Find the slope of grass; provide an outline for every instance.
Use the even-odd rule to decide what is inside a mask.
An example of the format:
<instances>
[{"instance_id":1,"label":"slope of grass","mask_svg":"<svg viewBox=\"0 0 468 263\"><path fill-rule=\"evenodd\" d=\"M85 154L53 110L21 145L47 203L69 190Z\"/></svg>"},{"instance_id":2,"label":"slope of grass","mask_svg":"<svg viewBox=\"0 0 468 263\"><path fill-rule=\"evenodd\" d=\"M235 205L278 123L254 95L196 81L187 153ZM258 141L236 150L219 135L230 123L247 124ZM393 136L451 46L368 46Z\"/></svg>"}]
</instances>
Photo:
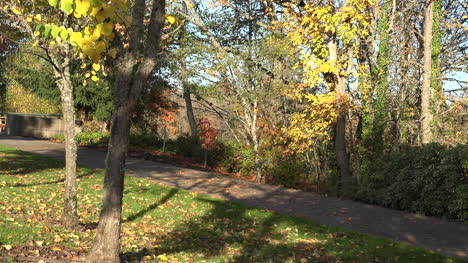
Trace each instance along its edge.
<instances>
[{"instance_id":1,"label":"slope of grass","mask_svg":"<svg viewBox=\"0 0 468 263\"><path fill-rule=\"evenodd\" d=\"M142 179L126 177L122 237L122 249L124 261L135 262L409 262L462 262L457 259L444 256L404 244L368 236L325 225L320 225L301 218L291 217L272 212L164 186ZM64 229L59 223L61 211L64 180L63 162L41 156L14 150L0 146L0 261L11 262L19 258L19 253L26 257L33 255L48 256L52 255L56 258L76 258L85 254L93 243L99 210L103 170L79 168L79 214L84 228L79 231Z\"/></svg>"}]
</instances>

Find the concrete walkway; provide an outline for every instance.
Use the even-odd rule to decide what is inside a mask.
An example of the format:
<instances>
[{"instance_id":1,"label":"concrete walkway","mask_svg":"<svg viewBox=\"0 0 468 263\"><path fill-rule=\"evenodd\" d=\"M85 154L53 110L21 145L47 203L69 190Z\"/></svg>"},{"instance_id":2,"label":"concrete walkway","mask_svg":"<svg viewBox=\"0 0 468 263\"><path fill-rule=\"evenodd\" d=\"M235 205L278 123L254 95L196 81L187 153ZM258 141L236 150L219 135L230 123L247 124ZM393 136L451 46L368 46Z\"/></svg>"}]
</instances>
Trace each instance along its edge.
<instances>
[{"instance_id":1,"label":"concrete walkway","mask_svg":"<svg viewBox=\"0 0 468 263\"><path fill-rule=\"evenodd\" d=\"M415 246L432 250L449 255L462 257L468 259L468 224L449 222L435 218L418 215L347 200L343 200L276 186L252 183L229 177L195 170L177 167L172 165L139 159L129 158L127 161L128 175L148 178L165 185L202 193L212 196L236 201L257 207L271 209L285 214L305 217L317 222L342 227L354 231L395 240L411 244ZM58 159L64 159L64 148L63 144L28 138L0 135L0 145L49 156ZM90 149L80 148L78 152L78 165L96 168L104 168L105 153Z\"/></svg>"}]
</instances>

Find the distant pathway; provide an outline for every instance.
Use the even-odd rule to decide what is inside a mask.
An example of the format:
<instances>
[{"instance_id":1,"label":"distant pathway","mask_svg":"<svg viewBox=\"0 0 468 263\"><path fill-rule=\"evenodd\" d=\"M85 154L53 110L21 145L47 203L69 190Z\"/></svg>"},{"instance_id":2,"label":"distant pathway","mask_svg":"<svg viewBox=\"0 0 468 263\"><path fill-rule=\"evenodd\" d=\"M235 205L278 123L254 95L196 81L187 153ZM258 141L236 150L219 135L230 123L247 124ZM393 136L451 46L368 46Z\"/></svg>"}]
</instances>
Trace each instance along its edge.
<instances>
[{"instance_id":1,"label":"distant pathway","mask_svg":"<svg viewBox=\"0 0 468 263\"><path fill-rule=\"evenodd\" d=\"M468 258L468 225L466 224L445 221L435 218L418 215L347 200L343 200L276 186L252 183L229 177L191 169L177 167L172 165L139 159L129 158L127 162L127 174L134 176L149 178L162 184L225 199L235 200L245 204L278 211L285 214L305 217L317 222L342 227L354 231L404 242L423 248L434 250L444 254ZM28 138L0 135L0 145L49 156L58 159L64 159L64 148L63 144ZM78 154L78 164L84 166L95 168L104 168L105 153L93 149L80 148Z\"/></svg>"}]
</instances>

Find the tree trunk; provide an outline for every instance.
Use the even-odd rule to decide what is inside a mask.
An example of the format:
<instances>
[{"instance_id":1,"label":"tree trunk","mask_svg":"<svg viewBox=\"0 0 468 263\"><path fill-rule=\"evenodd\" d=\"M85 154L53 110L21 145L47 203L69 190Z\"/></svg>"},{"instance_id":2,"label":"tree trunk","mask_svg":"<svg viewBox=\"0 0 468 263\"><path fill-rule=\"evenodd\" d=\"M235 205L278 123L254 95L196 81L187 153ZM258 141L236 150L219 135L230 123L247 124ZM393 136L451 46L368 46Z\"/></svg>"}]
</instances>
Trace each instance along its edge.
<instances>
[{"instance_id":1,"label":"tree trunk","mask_svg":"<svg viewBox=\"0 0 468 263\"><path fill-rule=\"evenodd\" d=\"M73 228L79 226L79 221L77 203L77 173L76 169L77 149L75 123L75 114L73 94L73 88L70 76L69 67L66 66L62 75L62 86L61 91L62 109L64 117L65 135L65 150L66 174L65 183L64 206L62 218L62 223L67 227ZM65 59L67 65L69 59Z\"/></svg>"},{"instance_id":2,"label":"tree trunk","mask_svg":"<svg viewBox=\"0 0 468 263\"><path fill-rule=\"evenodd\" d=\"M204 149L204 168L207 168L207 164L208 150L206 149Z\"/></svg>"},{"instance_id":3,"label":"tree trunk","mask_svg":"<svg viewBox=\"0 0 468 263\"><path fill-rule=\"evenodd\" d=\"M432 113L430 109L431 87L432 42L433 38L432 34L433 26L433 6L434 4L432 0L429 3L425 10L424 33L424 53L423 76L423 82L421 92L421 117L420 121L421 135L421 141L424 145L432 141L432 136L430 124L433 118Z\"/></svg>"},{"instance_id":4,"label":"tree trunk","mask_svg":"<svg viewBox=\"0 0 468 263\"><path fill-rule=\"evenodd\" d=\"M340 76L338 72L334 77L334 83L336 95L338 116L337 117L336 127L335 134L335 151L339 173L343 187L350 181L351 174L348 155L346 149L346 94L345 89L346 81L345 77ZM331 39L329 45L329 58L332 63L337 63L337 52L338 50L336 40Z\"/></svg>"},{"instance_id":5,"label":"tree trunk","mask_svg":"<svg viewBox=\"0 0 468 263\"><path fill-rule=\"evenodd\" d=\"M95 259L100 262L120 262L119 256L120 250L120 237L121 221L122 203L124 184L124 174L125 162L128 146L128 138L131 122L130 118L132 110L130 107L120 108L115 109L112 120L111 133L106 161L106 170L104 182L103 193L102 206L99 220L98 231L94 245L88 257L89 260Z\"/></svg>"},{"instance_id":6,"label":"tree trunk","mask_svg":"<svg viewBox=\"0 0 468 263\"><path fill-rule=\"evenodd\" d=\"M257 137L256 135L253 139L254 147L255 160L256 176L256 181L260 183L260 181L261 183L263 178L262 171L262 164L260 159L259 146L259 142Z\"/></svg>"},{"instance_id":7,"label":"tree trunk","mask_svg":"<svg viewBox=\"0 0 468 263\"><path fill-rule=\"evenodd\" d=\"M60 92L62 106L62 110L64 118L65 138L65 171L64 207L61 220L63 225L70 228L76 228L79 224L77 197L77 173L76 169L77 149L75 134L76 134L75 125L75 114L73 92L73 85L71 81L70 66L70 59L68 56L70 51L69 46L64 46L65 55L61 58L57 55L55 50L49 50L50 57L55 65L54 72Z\"/></svg>"},{"instance_id":8,"label":"tree trunk","mask_svg":"<svg viewBox=\"0 0 468 263\"><path fill-rule=\"evenodd\" d=\"M119 262L121 218L124 183L124 172L131 121L130 117L134 111L136 104L147 81L156 64L156 57L160 49L161 34L165 19L165 0L153 0L150 20L147 30L145 30L144 17L145 11L149 8L145 0L135 0L132 10L133 19L130 31L130 47L123 53L116 66L117 71L114 86L114 111L112 116L111 133L106 161L106 171L104 181L102 204L96 238L93 246L87 257L87 262Z\"/></svg>"},{"instance_id":9,"label":"tree trunk","mask_svg":"<svg viewBox=\"0 0 468 263\"><path fill-rule=\"evenodd\" d=\"M190 136L197 136L197 130L195 117L192 104L190 86L189 88L188 83L184 83L183 86L183 96L185 101L186 107L186 112L190 128L190 132L191 132Z\"/></svg>"}]
</instances>

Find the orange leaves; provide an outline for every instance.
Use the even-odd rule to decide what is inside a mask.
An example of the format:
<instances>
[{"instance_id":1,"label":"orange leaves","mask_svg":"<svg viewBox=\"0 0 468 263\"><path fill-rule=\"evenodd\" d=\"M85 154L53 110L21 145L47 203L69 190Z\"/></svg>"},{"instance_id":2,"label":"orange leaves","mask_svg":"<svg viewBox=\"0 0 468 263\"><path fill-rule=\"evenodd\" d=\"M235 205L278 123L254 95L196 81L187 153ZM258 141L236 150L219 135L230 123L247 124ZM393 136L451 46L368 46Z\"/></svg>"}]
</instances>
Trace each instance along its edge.
<instances>
[{"instance_id":1,"label":"orange leaves","mask_svg":"<svg viewBox=\"0 0 468 263\"><path fill-rule=\"evenodd\" d=\"M214 127L214 122L204 117L198 120L198 125L197 125L199 130L198 135L200 139L201 146L206 149L212 149L216 148L216 140L217 136L221 133Z\"/></svg>"}]
</instances>

